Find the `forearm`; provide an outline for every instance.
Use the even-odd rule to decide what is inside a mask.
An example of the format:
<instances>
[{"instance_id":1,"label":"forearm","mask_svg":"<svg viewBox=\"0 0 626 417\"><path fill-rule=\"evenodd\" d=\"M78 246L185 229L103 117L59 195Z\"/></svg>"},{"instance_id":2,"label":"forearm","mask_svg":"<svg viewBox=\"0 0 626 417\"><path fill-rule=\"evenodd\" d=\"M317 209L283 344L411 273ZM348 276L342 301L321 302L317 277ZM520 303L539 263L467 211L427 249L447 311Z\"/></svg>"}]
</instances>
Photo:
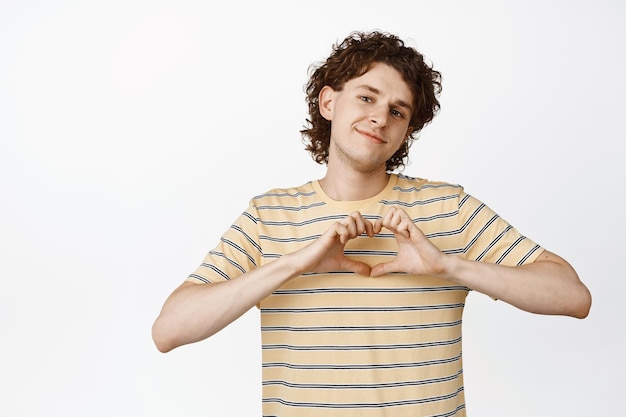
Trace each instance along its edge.
<instances>
[{"instance_id":1,"label":"forearm","mask_svg":"<svg viewBox=\"0 0 626 417\"><path fill-rule=\"evenodd\" d=\"M166 301L159 316L153 326L152 333L154 341L160 351L166 352L179 346L208 338L238 318L289 280L306 272L325 272L339 270L344 270L368 276L371 268L366 264L344 257L344 247L346 241L364 233L372 234L371 223L364 222L359 215L347 216L346 225L336 222L318 239L295 252L284 255L275 261L228 281L211 284L201 284L185 283L175 290Z\"/></svg>"},{"instance_id":2,"label":"forearm","mask_svg":"<svg viewBox=\"0 0 626 417\"><path fill-rule=\"evenodd\" d=\"M456 257L450 258L442 277L463 285L532 313L569 316L583 318L587 316L591 303L591 296L587 288L579 279L573 268L561 258L545 250L534 263L517 267L510 267L466 260Z\"/></svg>"},{"instance_id":3,"label":"forearm","mask_svg":"<svg viewBox=\"0 0 626 417\"><path fill-rule=\"evenodd\" d=\"M186 282L178 288L169 296L153 326L152 331L153 340L160 351L167 352L179 346L203 340L213 335L238 318L290 279L298 275L288 257L284 257L269 264L228 281L210 284L197 284Z\"/></svg>"}]
</instances>

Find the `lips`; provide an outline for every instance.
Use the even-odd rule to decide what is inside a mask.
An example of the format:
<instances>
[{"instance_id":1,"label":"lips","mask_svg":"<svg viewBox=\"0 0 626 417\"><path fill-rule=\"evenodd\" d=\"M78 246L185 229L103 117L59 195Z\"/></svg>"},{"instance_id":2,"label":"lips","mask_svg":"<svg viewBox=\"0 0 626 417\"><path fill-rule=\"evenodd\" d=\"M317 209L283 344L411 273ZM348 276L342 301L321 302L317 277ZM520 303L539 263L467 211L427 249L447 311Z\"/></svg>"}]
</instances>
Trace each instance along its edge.
<instances>
[{"instance_id":1,"label":"lips","mask_svg":"<svg viewBox=\"0 0 626 417\"><path fill-rule=\"evenodd\" d=\"M373 132L369 131L362 130L356 129L359 134L370 141L374 143L375 143L383 144L387 142L379 135Z\"/></svg>"}]
</instances>

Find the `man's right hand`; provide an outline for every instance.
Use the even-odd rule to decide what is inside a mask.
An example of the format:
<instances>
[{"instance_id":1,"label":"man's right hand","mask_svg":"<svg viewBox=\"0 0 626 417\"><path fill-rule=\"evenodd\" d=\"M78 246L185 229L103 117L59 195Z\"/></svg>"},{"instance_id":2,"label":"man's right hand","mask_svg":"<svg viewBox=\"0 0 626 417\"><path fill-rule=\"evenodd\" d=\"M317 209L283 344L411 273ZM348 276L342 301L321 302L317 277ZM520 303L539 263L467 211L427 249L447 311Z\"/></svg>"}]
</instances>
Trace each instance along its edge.
<instances>
[{"instance_id":1,"label":"man's right hand","mask_svg":"<svg viewBox=\"0 0 626 417\"><path fill-rule=\"evenodd\" d=\"M372 223L362 217L360 213L355 212L340 221L335 223L316 240L298 251L284 255L279 259L229 280L210 284L197 284L186 281L181 284L167 299L153 326L152 332L155 343L160 351L165 352L182 345L199 341L211 336L239 317L289 280L307 272L349 271L366 276L370 274L371 268L366 264L347 258L344 254L345 243L365 233L372 238L374 228Z\"/></svg>"},{"instance_id":2,"label":"man's right hand","mask_svg":"<svg viewBox=\"0 0 626 417\"><path fill-rule=\"evenodd\" d=\"M363 218L360 212L356 211L335 223L314 242L299 250L286 256L293 257L297 271L301 274L309 272L315 272L322 273L334 271L350 271L365 276L369 276L371 269L369 265L351 259L345 256L344 249L349 241L364 234L370 237L374 235L374 225L368 220Z\"/></svg>"}]
</instances>

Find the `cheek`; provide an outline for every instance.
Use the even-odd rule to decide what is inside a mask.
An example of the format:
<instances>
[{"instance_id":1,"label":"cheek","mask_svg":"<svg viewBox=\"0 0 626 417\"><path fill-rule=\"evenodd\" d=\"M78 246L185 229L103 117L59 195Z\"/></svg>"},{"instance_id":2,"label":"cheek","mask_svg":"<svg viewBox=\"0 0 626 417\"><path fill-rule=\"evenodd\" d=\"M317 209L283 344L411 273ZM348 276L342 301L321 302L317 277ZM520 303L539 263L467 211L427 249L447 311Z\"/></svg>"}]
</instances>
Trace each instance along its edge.
<instances>
[{"instance_id":1,"label":"cheek","mask_svg":"<svg viewBox=\"0 0 626 417\"><path fill-rule=\"evenodd\" d=\"M408 136L410 132L410 128L408 127L404 124L400 125L402 126L397 126L397 127L394 132L395 137L397 137L399 142L405 142L408 138Z\"/></svg>"}]
</instances>

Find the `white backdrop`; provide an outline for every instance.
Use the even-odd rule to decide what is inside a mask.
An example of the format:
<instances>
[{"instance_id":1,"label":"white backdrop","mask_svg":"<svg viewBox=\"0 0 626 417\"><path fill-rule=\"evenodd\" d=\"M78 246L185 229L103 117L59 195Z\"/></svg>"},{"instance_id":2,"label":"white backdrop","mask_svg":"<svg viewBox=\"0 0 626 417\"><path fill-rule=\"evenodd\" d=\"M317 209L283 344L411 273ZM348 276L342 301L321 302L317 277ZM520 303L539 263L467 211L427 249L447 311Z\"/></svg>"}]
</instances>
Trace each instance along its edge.
<instances>
[{"instance_id":1,"label":"white backdrop","mask_svg":"<svg viewBox=\"0 0 626 417\"><path fill-rule=\"evenodd\" d=\"M465 314L464 343L467 406L471 416L593 416L626 414L623 398L625 327L623 252L625 202L623 150L626 85L626 4L621 1L425 1L209 2L198 0L146 0L72 1L0 0L0 416L260 416L260 342L257 311L251 311L214 338L161 355L151 342L150 328L165 298L193 269L253 196L271 187L298 185L323 173L303 149L299 132L306 116L303 88L309 64L326 57L332 44L353 30L377 28L399 34L423 52L443 74L442 111L414 146L406 174L460 183L531 238L572 262L595 299L588 319L535 316L475 293L469 295Z\"/></svg>"}]
</instances>

